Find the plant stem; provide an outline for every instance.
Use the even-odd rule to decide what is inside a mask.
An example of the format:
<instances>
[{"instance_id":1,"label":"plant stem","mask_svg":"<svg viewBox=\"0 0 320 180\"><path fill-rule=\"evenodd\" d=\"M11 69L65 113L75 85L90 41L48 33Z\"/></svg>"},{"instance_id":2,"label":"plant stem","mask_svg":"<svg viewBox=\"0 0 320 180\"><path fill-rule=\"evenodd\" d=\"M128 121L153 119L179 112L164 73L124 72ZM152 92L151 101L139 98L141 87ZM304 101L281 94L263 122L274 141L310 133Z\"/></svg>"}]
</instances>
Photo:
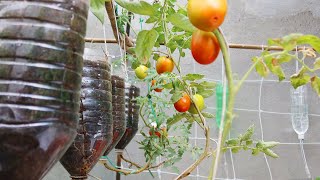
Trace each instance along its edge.
<instances>
[{"instance_id":1,"label":"plant stem","mask_svg":"<svg viewBox=\"0 0 320 180\"><path fill-rule=\"evenodd\" d=\"M213 158L214 164L211 170L210 169L210 174L212 174L213 179L215 179L217 172L217 168L219 161L220 157L220 153L223 149L226 138L229 134L231 128L233 117L233 111L235 96L236 93L234 88L233 75L232 71L231 64L230 56L227 43L220 29L216 29L213 33L214 33L218 40L222 51L224 60L226 76L228 81L229 94L227 111L226 112L226 116L225 123L223 129L223 131L220 131L219 138L219 140L217 150L216 157Z\"/></svg>"}]
</instances>

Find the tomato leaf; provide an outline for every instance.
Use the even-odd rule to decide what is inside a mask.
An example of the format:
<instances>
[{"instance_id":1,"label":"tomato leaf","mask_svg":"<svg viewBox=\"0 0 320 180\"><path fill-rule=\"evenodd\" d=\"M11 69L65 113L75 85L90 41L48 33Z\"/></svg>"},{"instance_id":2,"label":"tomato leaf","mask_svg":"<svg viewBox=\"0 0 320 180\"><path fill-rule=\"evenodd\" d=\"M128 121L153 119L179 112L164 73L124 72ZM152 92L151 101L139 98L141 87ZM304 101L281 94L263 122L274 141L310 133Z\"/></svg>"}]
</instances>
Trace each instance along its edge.
<instances>
[{"instance_id":1,"label":"tomato leaf","mask_svg":"<svg viewBox=\"0 0 320 180\"><path fill-rule=\"evenodd\" d=\"M285 74L283 70L279 64L278 60L274 58L269 58L265 60L266 64L269 69L273 74L278 76L280 82L281 81L285 79Z\"/></svg>"},{"instance_id":2,"label":"tomato leaf","mask_svg":"<svg viewBox=\"0 0 320 180\"><path fill-rule=\"evenodd\" d=\"M314 90L318 95L319 97L320 95L320 78L316 76L314 77L312 77L311 80L311 85Z\"/></svg>"},{"instance_id":3,"label":"tomato leaf","mask_svg":"<svg viewBox=\"0 0 320 180\"><path fill-rule=\"evenodd\" d=\"M102 24L104 24L105 10L105 2L109 2L111 0L90 0L90 5L91 11L98 19Z\"/></svg>"},{"instance_id":4,"label":"tomato leaf","mask_svg":"<svg viewBox=\"0 0 320 180\"><path fill-rule=\"evenodd\" d=\"M272 148L280 144L279 142L269 141L271 142L263 142L263 147L266 148Z\"/></svg>"},{"instance_id":5,"label":"tomato leaf","mask_svg":"<svg viewBox=\"0 0 320 180\"><path fill-rule=\"evenodd\" d=\"M207 89L214 89L216 87L217 83L216 82L212 82L204 81L199 84L200 85Z\"/></svg>"},{"instance_id":6,"label":"tomato leaf","mask_svg":"<svg viewBox=\"0 0 320 180\"><path fill-rule=\"evenodd\" d=\"M241 141L246 141L251 139L254 133L254 125L251 125L247 130L243 136L241 136Z\"/></svg>"},{"instance_id":7,"label":"tomato leaf","mask_svg":"<svg viewBox=\"0 0 320 180\"><path fill-rule=\"evenodd\" d=\"M132 2L134 1L124 0L115 0L116 3L122 7L135 14L143 15L152 16L156 14L156 11L152 5L144 1Z\"/></svg>"},{"instance_id":8,"label":"tomato leaf","mask_svg":"<svg viewBox=\"0 0 320 180\"><path fill-rule=\"evenodd\" d=\"M269 149L264 149L263 152L267 155L274 158L279 158L279 156L271 150Z\"/></svg>"},{"instance_id":9,"label":"tomato leaf","mask_svg":"<svg viewBox=\"0 0 320 180\"><path fill-rule=\"evenodd\" d=\"M175 91L171 98L172 103L176 103L178 101L183 97L183 93L185 92L182 91Z\"/></svg>"},{"instance_id":10,"label":"tomato leaf","mask_svg":"<svg viewBox=\"0 0 320 180\"><path fill-rule=\"evenodd\" d=\"M216 116L212 114L207 112L201 112L204 117L207 118L211 119L215 117Z\"/></svg>"},{"instance_id":11,"label":"tomato leaf","mask_svg":"<svg viewBox=\"0 0 320 180\"><path fill-rule=\"evenodd\" d=\"M171 15L168 17L169 23L170 21L173 25L178 27L184 30L185 31L189 32L193 32L195 29L195 27L190 23L192 22L190 22L188 17L184 15L179 13L176 13Z\"/></svg>"},{"instance_id":12,"label":"tomato leaf","mask_svg":"<svg viewBox=\"0 0 320 180\"><path fill-rule=\"evenodd\" d=\"M314 70L319 70L320 68L320 58L317 58L314 63Z\"/></svg>"},{"instance_id":13,"label":"tomato leaf","mask_svg":"<svg viewBox=\"0 0 320 180\"><path fill-rule=\"evenodd\" d=\"M292 85L295 89L306 84L310 82L311 79L309 75L308 75L304 73L308 70L304 67L296 74L292 75L290 80Z\"/></svg>"},{"instance_id":14,"label":"tomato leaf","mask_svg":"<svg viewBox=\"0 0 320 180\"><path fill-rule=\"evenodd\" d=\"M320 52L320 38L316 36L312 35L304 35L300 37L297 41L298 45L311 45L319 54Z\"/></svg>"},{"instance_id":15,"label":"tomato leaf","mask_svg":"<svg viewBox=\"0 0 320 180\"><path fill-rule=\"evenodd\" d=\"M205 76L200 74L188 74L182 78L185 80L192 81L203 79Z\"/></svg>"},{"instance_id":16,"label":"tomato leaf","mask_svg":"<svg viewBox=\"0 0 320 180\"><path fill-rule=\"evenodd\" d=\"M260 76L265 77L269 74L269 71L266 65L261 59L262 58L254 57L252 60L255 62L253 63L257 63L255 69L256 67L256 71Z\"/></svg>"},{"instance_id":17,"label":"tomato leaf","mask_svg":"<svg viewBox=\"0 0 320 180\"><path fill-rule=\"evenodd\" d=\"M169 127L179 122L186 117L186 113L178 113L176 114L167 120L167 126Z\"/></svg>"},{"instance_id":18,"label":"tomato leaf","mask_svg":"<svg viewBox=\"0 0 320 180\"><path fill-rule=\"evenodd\" d=\"M199 94L203 96L205 98L206 98L210 97L214 95L214 90L199 90L198 88L197 94Z\"/></svg>"},{"instance_id":19,"label":"tomato leaf","mask_svg":"<svg viewBox=\"0 0 320 180\"><path fill-rule=\"evenodd\" d=\"M149 60L152 54L152 50L159 35L157 31L153 29L149 30L146 30L140 31L137 38L135 52L137 57L142 64L146 64Z\"/></svg>"}]
</instances>

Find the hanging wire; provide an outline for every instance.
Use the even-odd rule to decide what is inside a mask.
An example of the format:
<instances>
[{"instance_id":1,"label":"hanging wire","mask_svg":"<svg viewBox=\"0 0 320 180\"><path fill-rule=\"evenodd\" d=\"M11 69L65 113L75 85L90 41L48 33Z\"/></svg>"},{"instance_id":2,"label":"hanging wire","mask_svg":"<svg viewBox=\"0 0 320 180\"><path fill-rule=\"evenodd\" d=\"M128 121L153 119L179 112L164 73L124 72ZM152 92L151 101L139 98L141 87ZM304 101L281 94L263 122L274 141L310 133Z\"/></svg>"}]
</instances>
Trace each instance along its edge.
<instances>
[{"instance_id":1,"label":"hanging wire","mask_svg":"<svg viewBox=\"0 0 320 180\"><path fill-rule=\"evenodd\" d=\"M262 121L262 111L261 106L262 94L262 90L264 79L262 76L260 83L259 94L258 105L258 109L259 119L261 131L261 140L264 141L264 135ZM266 163L270 178L270 180L273 180L273 177L270 165L269 164L266 154L264 154L264 158ZM261 46L261 50L263 53L264 49L264 47L262 44Z\"/></svg>"}]
</instances>

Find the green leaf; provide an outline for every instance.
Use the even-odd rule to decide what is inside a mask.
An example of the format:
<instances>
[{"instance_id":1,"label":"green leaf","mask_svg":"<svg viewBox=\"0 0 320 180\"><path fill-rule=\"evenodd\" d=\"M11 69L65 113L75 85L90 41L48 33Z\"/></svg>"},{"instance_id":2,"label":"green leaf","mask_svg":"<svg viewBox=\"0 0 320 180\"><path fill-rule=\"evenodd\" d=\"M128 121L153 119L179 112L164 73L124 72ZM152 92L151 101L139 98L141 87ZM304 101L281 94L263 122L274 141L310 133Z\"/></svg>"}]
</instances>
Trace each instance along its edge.
<instances>
[{"instance_id":1,"label":"green leaf","mask_svg":"<svg viewBox=\"0 0 320 180\"><path fill-rule=\"evenodd\" d=\"M299 46L300 45L311 45L319 54L320 52L320 38L316 36L312 35L304 35L300 37L297 42Z\"/></svg>"},{"instance_id":2,"label":"green leaf","mask_svg":"<svg viewBox=\"0 0 320 180\"><path fill-rule=\"evenodd\" d=\"M135 14L151 16L155 15L157 11L156 11L152 5L144 1L134 1L124 0L115 0L116 3L122 7Z\"/></svg>"},{"instance_id":3,"label":"green leaf","mask_svg":"<svg viewBox=\"0 0 320 180\"><path fill-rule=\"evenodd\" d=\"M197 94L199 94L203 96L205 98L206 98L210 97L214 95L214 90L198 90Z\"/></svg>"},{"instance_id":4,"label":"green leaf","mask_svg":"<svg viewBox=\"0 0 320 180\"><path fill-rule=\"evenodd\" d=\"M246 146L249 146L253 144L253 140L247 140L246 142Z\"/></svg>"},{"instance_id":5,"label":"green leaf","mask_svg":"<svg viewBox=\"0 0 320 180\"><path fill-rule=\"evenodd\" d=\"M241 137L241 141L246 141L251 139L254 132L254 125L251 125L247 130L243 136Z\"/></svg>"},{"instance_id":6,"label":"green leaf","mask_svg":"<svg viewBox=\"0 0 320 180\"><path fill-rule=\"evenodd\" d=\"M188 74L182 78L185 80L192 81L203 79L205 76L200 74Z\"/></svg>"},{"instance_id":7,"label":"green leaf","mask_svg":"<svg viewBox=\"0 0 320 180\"><path fill-rule=\"evenodd\" d=\"M217 83L216 82L212 82L204 81L200 83L200 85L207 89L214 89L216 87Z\"/></svg>"},{"instance_id":8,"label":"green leaf","mask_svg":"<svg viewBox=\"0 0 320 180\"><path fill-rule=\"evenodd\" d=\"M253 156L257 156L259 154L260 150L258 149L252 149L252 154Z\"/></svg>"},{"instance_id":9,"label":"green leaf","mask_svg":"<svg viewBox=\"0 0 320 180\"><path fill-rule=\"evenodd\" d=\"M256 57L255 57L252 59L254 63L257 63L255 69L256 67L256 71L260 76L265 77L269 74L269 71L266 65L260 58Z\"/></svg>"},{"instance_id":10,"label":"green leaf","mask_svg":"<svg viewBox=\"0 0 320 180\"><path fill-rule=\"evenodd\" d=\"M240 143L238 139L229 139L231 140L227 140L226 143L227 146L235 146L239 144Z\"/></svg>"},{"instance_id":11,"label":"green leaf","mask_svg":"<svg viewBox=\"0 0 320 180\"><path fill-rule=\"evenodd\" d=\"M316 76L315 76L311 78L311 85L313 89L318 95L319 97L320 95L320 78Z\"/></svg>"},{"instance_id":12,"label":"green leaf","mask_svg":"<svg viewBox=\"0 0 320 180\"><path fill-rule=\"evenodd\" d=\"M297 42L301 36L304 36L301 34L289 34L289 35L282 37L284 38L273 39L268 41L268 44L269 46L274 45L280 46L284 48L284 50L289 51L290 51L296 47L297 46Z\"/></svg>"},{"instance_id":13,"label":"green leaf","mask_svg":"<svg viewBox=\"0 0 320 180\"><path fill-rule=\"evenodd\" d=\"M311 79L309 75L304 73L308 70L304 67L299 71L299 73L292 75L290 80L292 85L295 89L306 84L310 82Z\"/></svg>"},{"instance_id":14,"label":"green leaf","mask_svg":"<svg viewBox=\"0 0 320 180\"><path fill-rule=\"evenodd\" d=\"M320 68L320 58L317 58L314 63L314 70L319 70Z\"/></svg>"},{"instance_id":15,"label":"green leaf","mask_svg":"<svg viewBox=\"0 0 320 180\"><path fill-rule=\"evenodd\" d=\"M267 155L274 158L279 158L279 156L271 150L269 149L263 149L263 152Z\"/></svg>"},{"instance_id":16,"label":"green leaf","mask_svg":"<svg viewBox=\"0 0 320 180\"><path fill-rule=\"evenodd\" d=\"M105 10L105 2L109 2L106 0L90 0L90 5L91 11L99 20L102 24L104 24Z\"/></svg>"},{"instance_id":17,"label":"green leaf","mask_svg":"<svg viewBox=\"0 0 320 180\"><path fill-rule=\"evenodd\" d=\"M287 52L284 53L276 58L278 60L279 64L290 62L292 60L292 56Z\"/></svg>"},{"instance_id":18,"label":"green leaf","mask_svg":"<svg viewBox=\"0 0 320 180\"><path fill-rule=\"evenodd\" d=\"M193 32L195 29L194 27L189 20L189 18L188 17L184 15L179 13L176 13L171 15L168 17L169 23L170 21L173 25L178 27L184 30L185 31L189 32Z\"/></svg>"},{"instance_id":19,"label":"green leaf","mask_svg":"<svg viewBox=\"0 0 320 180\"><path fill-rule=\"evenodd\" d=\"M175 103L181 99L182 96L183 98L183 93L185 92L181 91L175 91L171 98L172 103Z\"/></svg>"},{"instance_id":20,"label":"green leaf","mask_svg":"<svg viewBox=\"0 0 320 180\"><path fill-rule=\"evenodd\" d=\"M153 29L151 30L144 30L139 32L137 39L135 51L137 57L142 64L147 64L152 54L152 50L159 35L157 31Z\"/></svg>"},{"instance_id":21,"label":"green leaf","mask_svg":"<svg viewBox=\"0 0 320 180\"><path fill-rule=\"evenodd\" d=\"M205 118L210 118L208 119L213 118L216 116L212 114L207 112L201 112L202 114Z\"/></svg>"},{"instance_id":22,"label":"green leaf","mask_svg":"<svg viewBox=\"0 0 320 180\"><path fill-rule=\"evenodd\" d=\"M232 153L238 153L241 149L243 147L236 147L231 149Z\"/></svg>"},{"instance_id":23,"label":"green leaf","mask_svg":"<svg viewBox=\"0 0 320 180\"><path fill-rule=\"evenodd\" d=\"M278 143L280 142L269 141L271 142L263 142L263 147L266 148L272 148L280 144Z\"/></svg>"},{"instance_id":24,"label":"green leaf","mask_svg":"<svg viewBox=\"0 0 320 180\"><path fill-rule=\"evenodd\" d=\"M279 80L280 81L281 81L285 79L285 74L283 70L279 64L278 60L274 58L269 58L265 60L266 64L269 69L274 75L278 76Z\"/></svg>"},{"instance_id":25,"label":"green leaf","mask_svg":"<svg viewBox=\"0 0 320 180\"><path fill-rule=\"evenodd\" d=\"M186 113L180 113L176 114L172 117L167 120L167 126L169 127L179 122L184 118L186 117Z\"/></svg>"}]
</instances>

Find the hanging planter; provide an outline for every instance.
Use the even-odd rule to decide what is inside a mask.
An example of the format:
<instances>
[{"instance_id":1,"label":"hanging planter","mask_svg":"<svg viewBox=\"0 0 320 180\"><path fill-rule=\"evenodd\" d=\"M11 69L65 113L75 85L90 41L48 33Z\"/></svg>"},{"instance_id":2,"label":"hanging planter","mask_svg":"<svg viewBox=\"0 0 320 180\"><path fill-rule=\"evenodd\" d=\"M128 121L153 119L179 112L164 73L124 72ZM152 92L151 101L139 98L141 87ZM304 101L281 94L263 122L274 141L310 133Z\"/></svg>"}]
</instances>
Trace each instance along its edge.
<instances>
[{"instance_id":1,"label":"hanging planter","mask_svg":"<svg viewBox=\"0 0 320 180\"><path fill-rule=\"evenodd\" d=\"M111 145L109 145L107 149L104 154L104 155L108 155L112 149L116 146L124 134L126 129L126 125L125 104L125 83L124 79L116 75L112 75L112 104L113 108L112 112L113 120L113 137Z\"/></svg>"},{"instance_id":2,"label":"hanging planter","mask_svg":"<svg viewBox=\"0 0 320 180\"><path fill-rule=\"evenodd\" d=\"M79 126L77 130L77 134L76 138L70 147L61 159L60 161L65 168L70 174L72 179L87 179L88 174L97 162L106 149L111 143L113 133L112 128L113 128L112 111L112 97L111 90L112 92L110 69L110 65L105 61L97 60L96 58L91 60L89 57L85 57L81 90L81 102Z\"/></svg>"},{"instance_id":3,"label":"hanging planter","mask_svg":"<svg viewBox=\"0 0 320 180\"><path fill-rule=\"evenodd\" d=\"M0 179L23 180L34 180L41 179L48 171L61 157L75 137L78 120L82 64L82 56L84 48L84 36L85 34L89 0L72 1L66 0L56 1L38 0L28 1L12 0L10 1L0 1L0 120Z\"/></svg>"},{"instance_id":4,"label":"hanging planter","mask_svg":"<svg viewBox=\"0 0 320 180\"><path fill-rule=\"evenodd\" d=\"M116 146L115 148L118 149L125 149L128 144L129 144L136 134L138 130L139 116L139 108L140 108L135 99L136 98L141 95L140 94L140 89L133 85L127 84L126 85L126 94L125 98L126 102L125 104L126 108L126 130L124 134L119 142Z\"/></svg>"}]
</instances>

